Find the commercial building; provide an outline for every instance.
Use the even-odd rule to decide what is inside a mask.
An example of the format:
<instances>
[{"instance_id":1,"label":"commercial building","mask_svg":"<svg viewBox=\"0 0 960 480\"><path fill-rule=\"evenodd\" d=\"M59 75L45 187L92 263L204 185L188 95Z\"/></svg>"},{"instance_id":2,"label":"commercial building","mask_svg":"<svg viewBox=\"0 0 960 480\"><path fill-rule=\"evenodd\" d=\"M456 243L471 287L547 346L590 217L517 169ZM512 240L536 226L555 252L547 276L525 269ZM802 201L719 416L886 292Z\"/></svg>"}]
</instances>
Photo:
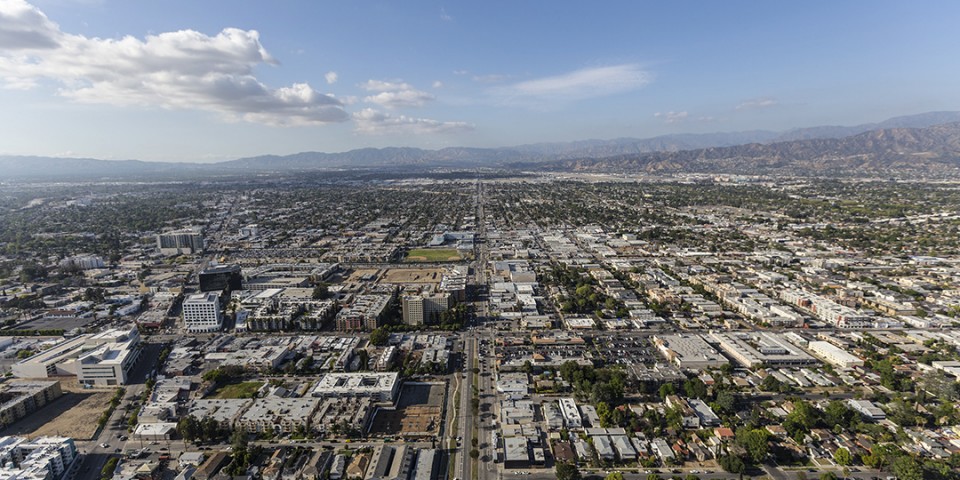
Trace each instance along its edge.
<instances>
[{"instance_id":1,"label":"commercial building","mask_svg":"<svg viewBox=\"0 0 960 480\"><path fill-rule=\"evenodd\" d=\"M206 269L199 274L199 284L201 292L219 292L229 288L232 292L243 288L242 282L243 278L240 265L226 265Z\"/></svg>"},{"instance_id":2,"label":"commercial building","mask_svg":"<svg viewBox=\"0 0 960 480\"><path fill-rule=\"evenodd\" d=\"M165 233L157 234L156 241L157 247L162 255L200 254L204 248L204 242L202 234L198 229L185 229L187 230L174 231Z\"/></svg>"},{"instance_id":3,"label":"commercial building","mask_svg":"<svg viewBox=\"0 0 960 480\"><path fill-rule=\"evenodd\" d=\"M414 325L435 324L439 323L440 314L448 310L451 305L451 295L447 293L434 294L407 295L402 297L402 306L403 322L408 325Z\"/></svg>"},{"instance_id":4,"label":"commercial building","mask_svg":"<svg viewBox=\"0 0 960 480\"><path fill-rule=\"evenodd\" d=\"M522 468L530 466L530 456L526 437L508 437L503 440L504 446L504 461L503 463L506 468Z\"/></svg>"},{"instance_id":5,"label":"commercial building","mask_svg":"<svg viewBox=\"0 0 960 480\"><path fill-rule=\"evenodd\" d=\"M439 456L436 449L420 449L417 458L412 479L415 480L434 480L438 477L434 472L439 471L438 465Z\"/></svg>"},{"instance_id":6,"label":"commercial building","mask_svg":"<svg viewBox=\"0 0 960 480\"><path fill-rule=\"evenodd\" d=\"M711 346L700 335L659 335L652 337L653 343L664 357L679 368L684 369L697 369L718 368L730 362Z\"/></svg>"},{"instance_id":7,"label":"commercial building","mask_svg":"<svg viewBox=\"0 0 960 480\"><path fill-rule=\"evenodd\" d=\"M710 333L710 339L715 342L725 354L745 367L752 368L763 366L778 367L786 367L816 364L816 360L801 349L788 343L784 338L776 334L764 332L757 333Z\"/></svg>"},{"instance_id":8,"label":"commercial building","mask_svg":"<svg viewBox=\"0 0 960 480\"><path fill-rule=\"evenodd\" d=\"M827 362L840 367L846 368L850 368L864 365L864 361L860 358L847 352L836 346L826 341L811 341L808 345L809 350Z\"/></svg>"},{"instance_id":9,"label":"commercial building","mask_svg":"<svg viewBox=\"0 0 960 480\"><path fill-rule=\"evenodd\" d=\"M94 339L101 338L105 341L98 347L81 355L78 359L77 379L80 384L91 387L101 387L123 385L127 384L129 374L141 354L139 329L135 326L129 329L110 330L94 336Z\"/></svg>"},{"instance_id":10,"label":"commercial building","mask_svg":"<svg viewBox=\"0 0 960 480\"><path fill-rule=\"evenodd\" d=\"M355 373L329 373L320 380L313 390L311 395L315 397L367 397L379 402L393 402L397 395L400 385L398 372L359 372Z\"/></svg>"},{"instance_id":11,"label":"commercial building","mask_svg":"<svg viewBox=\"0 0 960 480\"><path fill-rule=\"evenodd\" d=\"M84 335L65 340L46 350L14 364L11 368L13 374L20 378L43 378L77 376L81 383L106 386L111 379L115 381L114 385L123 385L126 381L126 376L140 355L140 336L136 326L108 330L95 335Z\"/></svg>"},{"instance_id":12,"label":"commercial building","mask_svg":"<svg viewBox=\"0 0 960 480\"><path fill-rule=\"evenodd\" d=\"M184 329L189 332L194 333L216 332L222 328L223 320L223 314L221 309L219 293L213 292L193 294L183 301L182 309L183 313Z\"/></svg>"}]
</instances>

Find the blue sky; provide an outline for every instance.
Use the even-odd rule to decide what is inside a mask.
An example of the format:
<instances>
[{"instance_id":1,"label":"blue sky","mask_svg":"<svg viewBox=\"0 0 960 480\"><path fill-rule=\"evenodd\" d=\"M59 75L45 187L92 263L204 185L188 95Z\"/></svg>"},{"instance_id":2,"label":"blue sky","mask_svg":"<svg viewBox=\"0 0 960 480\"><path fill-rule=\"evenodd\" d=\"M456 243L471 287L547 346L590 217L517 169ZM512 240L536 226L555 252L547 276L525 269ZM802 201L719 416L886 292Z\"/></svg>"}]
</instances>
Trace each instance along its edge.
<instances>
[{"instance_id":1,"label":"blue sky","mask_svg":"<svg viewBox=\"0 0 960 480\"><path fill-rule=\"evenodd\" d=\"M462 2L316 2L192 1L0 0L0 154L75 156L178 161L214 161L261 154L397 146L436 148L458 145L484 147L593 138L646 137L672 133L786 129L827 124L850 125L932 110L960 110L960 65L955 60L960 47L960 1L682 2L563 2L506 1Z\"/></svg>"}]
</instances>

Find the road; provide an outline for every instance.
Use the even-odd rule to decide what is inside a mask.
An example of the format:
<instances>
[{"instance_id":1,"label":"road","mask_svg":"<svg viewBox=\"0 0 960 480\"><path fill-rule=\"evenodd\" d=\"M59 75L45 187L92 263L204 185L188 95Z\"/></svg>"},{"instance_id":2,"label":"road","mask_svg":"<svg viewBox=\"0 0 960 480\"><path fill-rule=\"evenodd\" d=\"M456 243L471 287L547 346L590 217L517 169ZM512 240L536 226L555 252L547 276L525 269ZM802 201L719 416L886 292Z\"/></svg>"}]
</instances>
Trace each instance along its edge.
<instances>
[{"instance_id":1,"label":"road","mask_svg":"<svg viewBox=\"0 0 960 480\"><path fill-rule=\"evenodd\" d=\"M130 374L130 383L124 387L126 391L124 397L107 422L104 428L93 439L86 441L76 441L76 446L83 456L79 459L81 463L75 479L80 480L94 480L100 478L100 471L111 456L117 456L122 452L128 449L137 449L147 445L139 440L133 440L131 435L127 430L127 425L124 419L128 412L126 407L132 404L131 400L138 400L144 392L146 381L154 370L163 345L158 343L144 343L141 355ZM128 438L121 441L121 437ZM97 420L91 419L92 423Z\"/></svg>"}]
</instances>

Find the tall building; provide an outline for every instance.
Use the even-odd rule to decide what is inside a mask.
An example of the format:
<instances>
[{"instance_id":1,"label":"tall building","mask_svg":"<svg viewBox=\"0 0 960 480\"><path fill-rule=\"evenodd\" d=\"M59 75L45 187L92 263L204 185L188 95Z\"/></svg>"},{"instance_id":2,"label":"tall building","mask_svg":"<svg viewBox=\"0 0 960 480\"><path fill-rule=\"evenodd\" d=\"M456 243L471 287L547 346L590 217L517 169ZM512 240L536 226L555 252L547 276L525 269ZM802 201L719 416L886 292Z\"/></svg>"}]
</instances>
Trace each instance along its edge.
<instances>
[{"instance_id":1,"label":"tall building","mask_svg":"<svg viewBox=\"0 0 960 480\"><path fill-rule=\"evenodd\" d=\"M223 319L220 303L220 295L216 292L207 292L192 295L185 299L182 306L184 325L185 330L192 333L199 333L219 331L222 327Z\"/></svg>"},{"instance_id":2,"label":"tall building","mask_svg":"<svg viewBox=\"0 0 960 480\"><path fill-rule=\"evenodd\" d=\"M450 308L451 300L451 295L447 293L427 295L410 295L402 297L402 305L403 323L410 325L420 325L439 322L439 315Z\"/></svg>"},{"instance_id":3,"label":"tall building","mask_svg":"<svg viewBox=\"0 0 960 480\"><path fill-rule=\"evenodd\" d=\"M204 248L204 242L202 234L198 229L188 229L157 234L157 246L161 254L166 255L195 254L201 253Z\"/></svg>"},{"instance_id":4,"label":"tall building","mask_svg":"<svg viewBox=\"0 0 960 480\"><path fill-rule=\"evenodd\" d=\"M105 268L105 263L101 257L93 255L78 255L62 260L60 263L61 268L77 268L83 270L88 270L101 268Z\"/></svg>"},{"instance_id":5,"label":"tall building","mask_svg":"<svg viewBox=\"0 0 960 480\"><path fill-rule=\"evenodd\" d=\"M209 268L203 271L199 275L200 292L209 292L213 291L218 292L225 290L228 288L232 291L240 290L243 288L242 283L242 274L240 265L227 265Z\"/></svg>"}]
</instances>

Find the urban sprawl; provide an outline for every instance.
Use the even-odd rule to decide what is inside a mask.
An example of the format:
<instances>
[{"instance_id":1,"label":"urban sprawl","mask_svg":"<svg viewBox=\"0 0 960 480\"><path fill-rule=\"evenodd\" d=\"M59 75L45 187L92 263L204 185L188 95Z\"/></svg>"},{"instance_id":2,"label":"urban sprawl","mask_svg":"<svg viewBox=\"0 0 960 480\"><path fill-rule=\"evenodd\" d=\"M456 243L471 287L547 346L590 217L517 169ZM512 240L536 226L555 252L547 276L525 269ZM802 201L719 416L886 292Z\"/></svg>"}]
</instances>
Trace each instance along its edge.
<instances>
[{"instance_id":1,"label":"urban sprawl","mask_svg":"<svg viewBox=\"0 0 960 480\"><path fill-rule=\"evenodd\" d=\"M0 369L0 479L275 479L452 480L624 478L960 479L960 188L957 184L877 180L843 181L735 176L638 177L449 172L384 176L342 173L283 178L214 178L205 182L0 184Z\"/></svg>"}]
</instances>

